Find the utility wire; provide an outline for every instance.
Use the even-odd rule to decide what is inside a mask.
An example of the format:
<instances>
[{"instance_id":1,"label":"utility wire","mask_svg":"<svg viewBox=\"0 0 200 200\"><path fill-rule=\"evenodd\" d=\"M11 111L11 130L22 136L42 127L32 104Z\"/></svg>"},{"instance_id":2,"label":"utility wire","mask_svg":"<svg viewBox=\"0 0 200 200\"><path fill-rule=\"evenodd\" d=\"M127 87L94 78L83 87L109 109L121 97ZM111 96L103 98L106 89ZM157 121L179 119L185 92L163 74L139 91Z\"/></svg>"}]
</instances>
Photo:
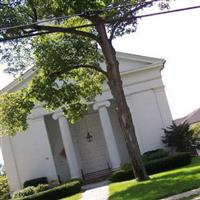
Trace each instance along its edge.
<instances>
[{"instance_id":1,"label":"utility wire","mask_svg":"<svg viewBox=\"0 0 200 200\"><path fill-rule=\"evenodd\" d=\"M18 28L24 28L32 26L37 25L48 22L52 21L68 19L74 17L80 17L85 15L85 13L100 13L111 10L116 9L124 8L125 7L129 7L133 5L131 4L126 4L128 5L115 6L109 7L102 9L94 10L90 10L84 13L81 13L68 16L63 16L51 18L46 19L35 22L25 25L20 25L12 26L8 27L0 28L0 31L13 29Z\"/></svg>"},{"instance_id":2,"label":"utility wire","mask_svg":"<svg viewBox=\"0 0 200 200\"><path fill-rule=\"evenodd\" d=\"M22 28L28 28L28 27L51 21L59 20L64 19L68 19L72 17L79 17L84 15L84 13L79 13L81 14L78 14L70 16L64 16L52 18L44 20L43 20L36 22L25 25L20 25L12 26L8 27L0 28L0 31L4 31L13 29ZM153 13L142 15L135 16L135 18L142 18L154 16L159 15L171 13L184 11L196 9L200 8L200 5L197 6L187 7L179 9L165 11ZM96 11L101 12L116 8L121 8L125 6L116 6L117 7L113 7L105 9L98 10ZM93 26L93 24L89 24L85 26L87 27L90 26ZM73 27L75 28L79 28L78 25L77 27ZM126 5L126 6L130 6L131 5ZM89 10L88 12L90 12ZM92 12L94 12L93 10ZM71 28L73 28L72 26ZM81 26L80 27L81 29Z\"/></svg>"},{"instance_id":3,"label":"utility wire","mask_svg":"<svg viewBox=\"0 0 200 200\"><path fill-rule=\"evenodd\" d=\"M165 11L153 13L143 15L139 15L135 17L137 18L142 18L154 16L159 15L172 13L184 11L195 9L196 9L200 8L200 5L197 6L189 7L177 9Z\"/></svg>"},{"instance_id":4,"label":"utility wire","mask_svg":"<svg viewBox=\"0 0 200 200\"><path fill-rule=\"evenodd\" d=\"M52 21L58 20L61 19L66 19L77 16L83 16L83 14L78 14L71 16L67 16L59 17L43 20L33 23L25 25L18 25L9 27L1 28L0 27L0 31L3 31L20 28L28 28L32 26L47 22ZM133 17L135 19L139 19L143 18L148 17L159 15L172 13L185 11L189 10L198 9L200 8L200 5L196 6L188 7L177 9L171 10L159 12L153 13L148 14L140 15ZM85 25L78 26L66 28L67 29L74 29L86 27L90 27L98 24L87 24ZM106 24L112 23L115 21L105 21ZM132 18L130 17L131 18L126 18L128 19ZM111 8L107 8L110 9L112 9ZM120 7L122 7L121 5ZM115 7L111 7L113 8ZM3 41L2 39L1 41Z\"/></svg>"}]
</instances>

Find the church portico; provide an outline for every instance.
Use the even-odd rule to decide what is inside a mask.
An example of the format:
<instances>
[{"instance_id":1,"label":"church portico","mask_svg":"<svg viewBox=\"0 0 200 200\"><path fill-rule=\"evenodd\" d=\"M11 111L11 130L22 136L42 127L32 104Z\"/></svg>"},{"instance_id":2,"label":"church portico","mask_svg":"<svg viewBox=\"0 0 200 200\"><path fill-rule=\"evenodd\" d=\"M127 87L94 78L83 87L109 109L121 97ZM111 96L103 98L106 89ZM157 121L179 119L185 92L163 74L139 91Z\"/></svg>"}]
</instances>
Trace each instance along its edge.
<instances>
[{"instance_id":1,"label":"church portico","mask_svg":"<svg viewBox=\"0 0 200 200\"><path fill-rule=\"evenodd\" d=\"M61 111L59 110L48 112L40 106L35 106L28 118L29 127L25 134L17 134L13 137L7 137L2 139L2 150L10 188L12 192L21 188L25 181L42 177L47 177L48 181L63 182L72 178L78 178L93 174L102 173L118 169L124 164L130 161L122 131L120 127L116 110L116 106L106 81L103 85L102 94L97 96L93 102L90 102L88 112L74 124L69 124ZM165 62L164 60L160 59L128 54L122 53L116 53L120 64L120 70L126 99L131 112L141 153L163 147L161 139L163 133L162 129L170 125L172 119L161 77L161 71ZM35 72L28 71L23 82L15 82L6 87L3 91L10 92L17 91L25 86L31 79Z\"/></svg>"}]
</instances>

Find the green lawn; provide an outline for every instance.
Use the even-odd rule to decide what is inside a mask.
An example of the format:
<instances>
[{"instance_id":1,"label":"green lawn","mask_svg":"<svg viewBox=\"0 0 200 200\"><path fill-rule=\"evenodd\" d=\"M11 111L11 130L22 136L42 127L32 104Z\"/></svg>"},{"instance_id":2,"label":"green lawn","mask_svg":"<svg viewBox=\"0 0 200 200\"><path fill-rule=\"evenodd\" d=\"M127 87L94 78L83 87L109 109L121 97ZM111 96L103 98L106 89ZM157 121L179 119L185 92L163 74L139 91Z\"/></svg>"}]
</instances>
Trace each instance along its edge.
<instances>
[{"instance_id":1,"label":"green lawn","mask_svg":"<svg viewBox=\"0 0 200 200\"><path fill-rule=\"evenodd\" d=\"M117 183L110 184L109 190L110 194L110 200L156 200L164 197L183 192L196 188L200 187L200 158L194 158L192 164L185 167L161 173L156 174L151 176L151 180L143 182L137 182L133 180Z\"/></svg>"},{"instance_id":2,"label":"green lawn","mask_svg":"<svg viewBox=\"0 0 200 200\"><path fill-rule=\"evenodd\" d=\"M81 193L77 193L79 194L72 195L72 196L61 199L62 200L79 200L81 197Z\"/></svg>"}]
</instances>

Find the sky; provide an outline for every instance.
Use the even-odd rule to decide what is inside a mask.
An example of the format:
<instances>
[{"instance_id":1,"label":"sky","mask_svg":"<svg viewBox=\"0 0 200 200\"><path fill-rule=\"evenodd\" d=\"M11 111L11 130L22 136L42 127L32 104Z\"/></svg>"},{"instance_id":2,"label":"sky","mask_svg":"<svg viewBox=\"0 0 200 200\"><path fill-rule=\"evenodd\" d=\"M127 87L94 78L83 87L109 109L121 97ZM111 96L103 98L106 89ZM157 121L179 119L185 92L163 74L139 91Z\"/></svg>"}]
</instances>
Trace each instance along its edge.
<instances>
[{"instance_id":1,"label":"sky","mask_svg":"<svg viewBox=\"0 0 200 200\"><path fill-rule=\"evenodd\" d=\"M121 38L116 39L113 44L117 51L124 52L165 59L166 61L165 67L162 73L163 80L171 112L174 119L184 116L196 109L200 106L200 94L199 90L200 86L200 23L199 25L200 17L200 9L193 10L176 13L145 18L138 21L137 31L129 35L126 35ZM200 5L200 0L177 0L171 2L171 9L181 8L191 6ZM3 73L3 67L0 65L0 90L12 80L12 77L7 74ZM154 7L144 12L151 13L159 10ZM0 152L0 164L2 161L2 157Z\"/></svg>"}]
</instances>

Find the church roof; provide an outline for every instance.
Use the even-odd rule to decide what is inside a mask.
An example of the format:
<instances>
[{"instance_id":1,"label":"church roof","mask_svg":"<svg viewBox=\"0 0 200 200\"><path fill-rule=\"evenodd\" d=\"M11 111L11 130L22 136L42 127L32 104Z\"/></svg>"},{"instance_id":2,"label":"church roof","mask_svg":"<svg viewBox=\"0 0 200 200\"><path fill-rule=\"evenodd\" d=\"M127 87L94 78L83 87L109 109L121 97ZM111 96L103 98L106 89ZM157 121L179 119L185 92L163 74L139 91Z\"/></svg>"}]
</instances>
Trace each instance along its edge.
<instances>
[{"instance_id":1,"label":"church roof","mask_svg":"<svg viewBox=\"0 0 200 200\"><path fill-rule=\"evenodd\" d=\"M199 108L195 110L184 117L174 120L174 121L176 124L180 124L186 122L190 123L188 124L193 124L199 122L200 122L200 108Z\"/></svg>"}]
</instances>

